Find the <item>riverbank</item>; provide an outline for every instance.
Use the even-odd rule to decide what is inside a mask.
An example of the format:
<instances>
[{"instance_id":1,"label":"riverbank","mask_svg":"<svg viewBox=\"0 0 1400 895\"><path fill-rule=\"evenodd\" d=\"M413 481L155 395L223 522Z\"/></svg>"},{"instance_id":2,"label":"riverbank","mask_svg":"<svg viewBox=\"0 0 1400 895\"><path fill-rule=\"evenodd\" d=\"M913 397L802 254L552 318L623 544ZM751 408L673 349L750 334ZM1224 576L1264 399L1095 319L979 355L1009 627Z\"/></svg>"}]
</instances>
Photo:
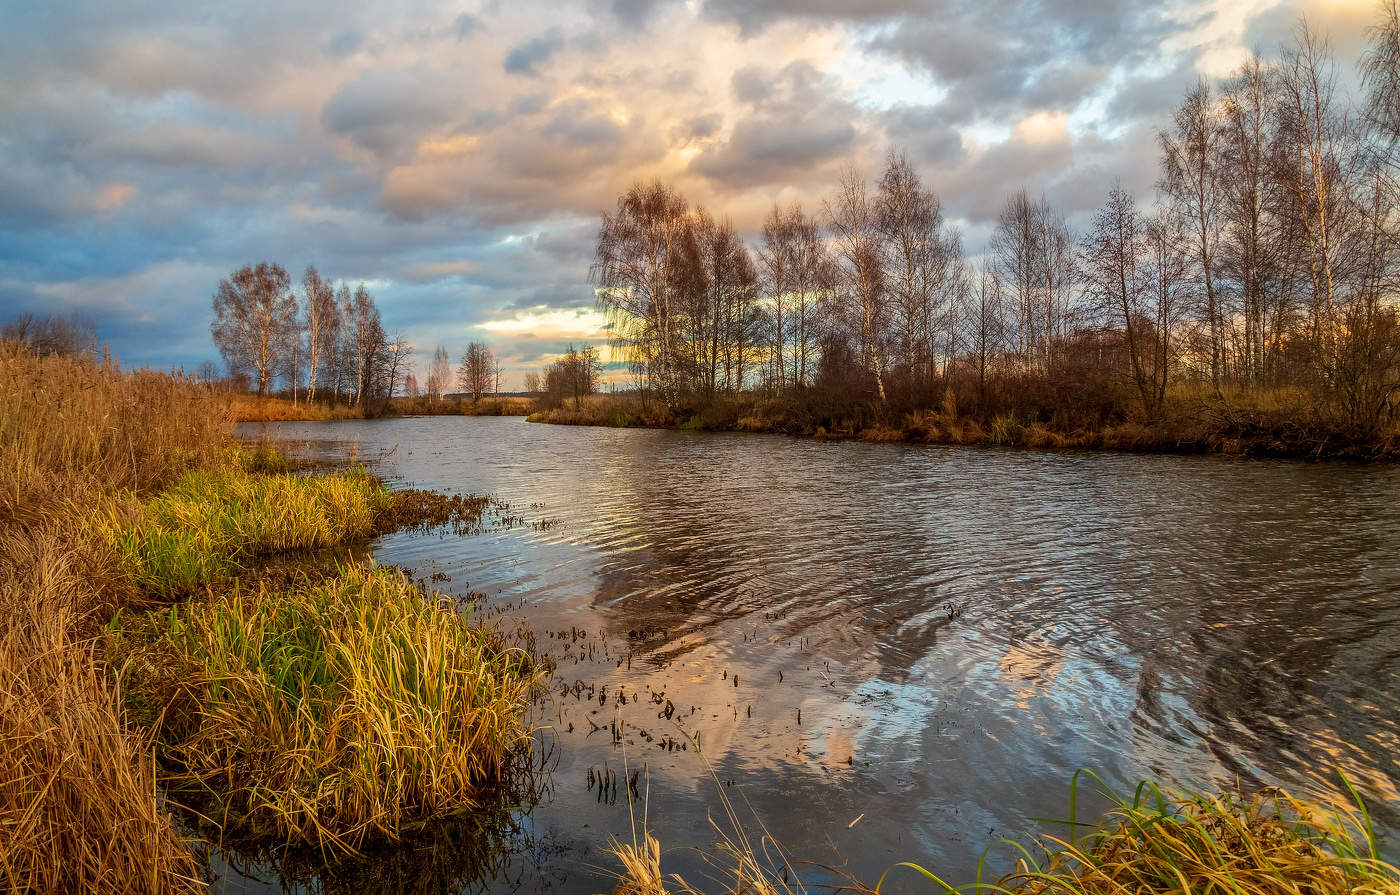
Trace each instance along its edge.
<instances>
[{"instance_id":1,"label":"riverbank","mask_svg":"<svg viewBox=\"0 0 1400 895\"><path fill-rule=\"evenodd\" d=\"M532 743L524 716L545 671L506 629L470 622L460 606L436 598L393 570L363 566L345 549L377 533L413 525L479 526L492 503L386 490L361 469L308 478L289 474L275 453L242 451L231 440L228 404L195 382L147 371L125 373L87 357L39 357L8 343L0 346L0 847L0 877L10 891L202 892L204 861L171 810L178 810L210 840L309 848L325 858L419 831L423 823L486 807ZM266 574L268 564L284 563L281 574Z\"/></svg>"},{"instance_id":2,"label":"riverbank","mask_svg":"<svg viewBox=\"0 0 1400 895\"><path fill-rule=\"evenodd\" d=\"M323 402L293 401L278 397L258 397L254 395L234 395L229 397L231 419L235 422L317 421L367 418L364 408L341 405L332 406ZM485 397L478 401L458 396L441 399L394 397L373 416L430 416L449 415L472 416L525 416L535 410L533 399L517 396Z\"/></svg>"},{"instance_id":3,"label":"riverbank","mask_svg":"<svg viewBox=\"0 0 1400 895\"><path fill-rule=\"evenodd\" d=\"M1202 386L1172 391L1160 417L1154 420L1117 419L1097 425L1068 425L1010 411L989 417L961 410L956 402L945 400L939 409L915 411L896 416L872 412L835 412L823 407L819 396L807 396L807 400L764 400L747 396L720 400L676 415L653 401L645 403L633 396L593 395L578 403L532 412L528 421L562 425L661 428L782 434L820 439L851 439L869 442L957 445L997 445L1044 450L1100 450L1122 452L1181 454L1215 453L1234 456L1367 461L1400 461L1400 424L1377 431L1330 422L1308 408L1298 395L1283 391L1263 393L1216 393Z\"/></svg>"}]
</instances>

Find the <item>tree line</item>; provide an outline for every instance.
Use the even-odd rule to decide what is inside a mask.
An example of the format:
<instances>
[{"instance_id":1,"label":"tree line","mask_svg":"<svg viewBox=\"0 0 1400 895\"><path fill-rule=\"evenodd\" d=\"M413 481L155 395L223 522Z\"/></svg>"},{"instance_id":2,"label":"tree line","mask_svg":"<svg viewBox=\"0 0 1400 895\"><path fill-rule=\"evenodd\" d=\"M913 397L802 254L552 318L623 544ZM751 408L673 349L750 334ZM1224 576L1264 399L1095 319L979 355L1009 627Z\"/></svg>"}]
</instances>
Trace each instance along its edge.
<instances>
[{"instance_id":1,"label":"tree line","mask_svg":"<svg viewBox=\"0 0 1400 895\"><path fill-rule=\"evenodd\" d=\"M242 267L219 283L213 298L214 319L210 332L232 376L246 375L260 397L267 395L280 377L295 402L302 395L306 400L354 406L367 410L383 410L408 371L410 346L400 332L386 332L377 303L363 282L352 291L349 284L324 279L314 266L308 266L303 274L300 294L293 290L288 272L278 264L265 262Z\"/></svg>"},{"instance_id":2,"label":"tree line","mask_svg":"<svg viewBox=\"0 0 1400 895\"><path fill-rule=\"evenodd\" d=\"M936 406L950 395L978 410L993 411L1008 391L1040 400L1032 412L1162 415L1173 384L1195 380L1216 393L1285 388L1303 390L1334 423L1370 429L1394 421L1400 384L1400 325L1395 297L1400 245L1400 24L1394 0L1387 1L1361 64L1365 94L1354 101L1341 92L1328 42L1303 22L1275 60L1253 55L1228 77L1195 83L1160 132L1158 192L1145 207L1116 184L1082 234L1046 199L1019 189L1005 201L984 254L970 259L939 201L907 157L892 149L875 179L849 165L820 209L773 205L755 246L746 246L728 219L697 207L664 182L636 183L601 217L590 278L639 392L673 409L692 408L742 393L793 399L813 395L880 413Z\"/></svg>"}]
</instances>

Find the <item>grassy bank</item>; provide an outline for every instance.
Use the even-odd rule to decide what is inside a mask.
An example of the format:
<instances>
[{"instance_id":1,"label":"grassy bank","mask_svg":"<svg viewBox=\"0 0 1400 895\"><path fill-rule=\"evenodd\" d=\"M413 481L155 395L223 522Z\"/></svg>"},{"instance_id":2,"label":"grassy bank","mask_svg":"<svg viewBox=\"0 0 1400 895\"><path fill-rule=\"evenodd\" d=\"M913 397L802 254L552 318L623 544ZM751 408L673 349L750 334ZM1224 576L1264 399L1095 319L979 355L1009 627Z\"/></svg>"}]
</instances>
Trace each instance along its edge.
<instances>
[{"instance_id":1,"label":"grassy bank","mask_svg":"<svg viewBox=\"0 0 1400 895\"><path fill-rule=\"evenodd\" d=\"M491 502L414 492L390 494L360 469L314 478L289 475L276 453L234 448L229 402L191 380L143 371L129 374L89 358L38 357L14 345L0 345L0 887L10 891L188 892L204 889L194 850L172 822L163 793L179 793L174 803L202 806L215 836L237 833L337 852L371 840L392 840L425 821L474 809L530 740L523 713L541 672L505 633L476 624L389 570L311 562L307 551L344 544L390 528L441 523L471 531ZM260 568L280 556L313 572L267 575Z\"/></svg>"},{"instance_id":2,"label":"grassy bank","mask_svg":"<svg viewBox=\"0 0 1400 895\"><path fill-rule=\"evenodd\" d=\"M1400 424L1371 431L1334 423L1308 403L1306 395L1290 389L1217 391L1203 385L1180 385L1170 392L1159 416L1149 421L1126 414L1048 414L1013 407L993 414L980 413L948 392L938 408L901 412L888 408L837 406L817 393L770 400L748 395L719 399L673 414L654 400L644 403L634 396L591 395L579 403L534 412L529 421L557 424L754 432L881 442L964 445L990 444L1038 449L1067 449L1173 453L1205 453L1319 459L1400 460Z\"/></svg>"},{"instance_id":3,"label":"grassy bank","mask_svg":"<svg viewBox=\"0 0 1400 895\"><path fill-rule=\"evenodd\" d=\"M1303 800L1273 788L1246 797L1238 792L1207 794L1168 790L1143 782L1129 798L1104 790L1114 806L1100 824L1079 824L1071 806L1067 837L1043 835L1029 848L1010 840L988 848L1006 848L1017 858L1015 868L996 881L979 879L955 886L932 869L913 862L901 862L873 882L847 879L843 891L878 894L892 880L923 882L930 892L1013 895L1286 895L1384 895L1400 888L1400 869L1382 859L1368 813L1354 791L1322 801ZM728 895L783 895L809 891L796 881L796 869L768 836L756 847L737 825L732 807L728 810L734 833L724 833L716 850L706 856L721 884L706 891ZM635 842L614 844L611 851L620 868L616 895L700 895L701 891L679 876L663 872L661 844L645 830Z\"/></svg>"},{"instance_id":4,"label":"grassy bank","mask_svg":"<svg viewBox=\"0 0 1400 895\"><path fill-rule=\"evenodd\" d=\"M515 396L485 397L478 401L460 397L448 397L443 399L395 397L382 407L375 407L375 416L434 416L439 415L526 416L535 409L535 402L530 398ZM228 395L231 419L240 422L314 421L366 418L364 408L340 405L332 406L322 402L292 401L278 397L258 397L254 395Z\"/></svg>"}]
</instances>

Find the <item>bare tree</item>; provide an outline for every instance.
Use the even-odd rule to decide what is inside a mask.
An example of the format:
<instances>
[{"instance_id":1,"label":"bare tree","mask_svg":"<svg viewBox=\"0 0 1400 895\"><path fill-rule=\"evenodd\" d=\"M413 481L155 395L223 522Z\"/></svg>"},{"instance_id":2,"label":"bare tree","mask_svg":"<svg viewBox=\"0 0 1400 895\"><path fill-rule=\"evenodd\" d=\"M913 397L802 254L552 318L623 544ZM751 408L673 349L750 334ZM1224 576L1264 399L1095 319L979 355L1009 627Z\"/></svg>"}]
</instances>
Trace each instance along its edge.
<instances>
[{"instance_id":1,"label":"bare tree","mask_svg":"<svg viewBox=\"0 0 1400 895\"><path fill-rule=\"evenodd\" d=\"M825 214L832 233L836 259L850 302L846 307L854 332L861 367L873 378L879 399L885 401L883 328L885 320L885 298L877 205L870 197L865 179L853 166L842 171L835 196L825 204Z\"/></svg>"},{"instance_id":2,"label":"bare tree","mask_svg":"<svg viewBox=\"0 0 1400 895\"><path fill-rule=\"evenodd\" d=\"M331 319L338 316L333 285L322 279L314 266L308 266L303 276L304 310L304 327L306 335L307 391L308 402L315 401L317 380L321 370L327 337L335 329Z\"/></svg>"},{"instance_id":3,"label":"bare tree","mask_svg":"<svg viewBox=\"0 0 1400 895\"><path fill-rule=\"evenodd\" d=\"M37 316L28 312L22 313L0 328L0 341L15 341L23 343L33 351L41 355L72 355L96 352L96 325L80 312L75 310L66 315L51 315Z\"/></svg>"},{"instance_id":4,"label":"bare tree","mask_svg":"<svg viewBox=\"0 0 1400 895\"><path fill-rule=\"evenodd\" d=\"M1344 111L1334 104L1334 71L1328 44L1303 21L1299 21L1295 44L1285 51L1279 81L1281 98L1278 139L1283 143L1277 156L1279 181L1292 203L1292 211L1303 239L1312 294L1309 333L1315 359L1323 378L1333 385L1339 360L1338 257L1349 206L1345 192L1355 159L1350 142L1353 131Z\"/></svg>"},{"instance_id":5,"label":"bare tree","mask_svg":"<svg viewBox=\"0 0 1400 895\"><path fill-rule=\"evenodd\" d=\"M1084 237L1081 249L1082 266L1089 289L1122 328L1131 366L1131 376L1146 415L1153 418L1159 407L1159 396L1150 367L1152 352L1151 339L1143 313L1144 295L1147 285L1141 266L1145 236L1143 222L1132 197L1119 185L1115 185L1105 205L1095 214L1090 231Z\"/></svg>"},{"instance_id":6,"label":"bare tree","mask_svg":"<svg viewBox=\"0 0 1400 895\"><path fill-rule=\"evenodd\" d=\"M1204 300L1203 312L1207 322L1210 356L1210 377L1218 390L1221 372L1223 323L1221 303L1217 291L1217 247L1221 230L1220 143L1224 126L1220 108L1213 100L1209 82L1201 78L1174 114L1172 132L1158 132L1162 155L1162 177L1160 186L1173 202L1173 208L1190 236Z\"/></svg>"},{"instance_id":7,"label":"bare tree","mask_svg":"<svg viewBox=\"0 0 1400 895\"><path fill-rule=\"evenodd\" d=\"M565 354L548 367L544 377L544 402L550 407L557 407L571 397L575 407L579 407L583 397L596 392L598 383L599 359L597 349L592 346L586 346L580 351L570 344Z\"/></svg>"},{"instance_id":8,"label":"bare tree","mask_svg":"<svg viewBox=\"0 0 1400 895\"><path fill-rule=\"evenodd\" d=\"M462 391L470 393L474 402L479 402L482 395L489 391L492 383L494 362L491 351L483 342L474 341L468 344L457 372L458 383Z\"/></svg>"},{"instance_id":9,"label":"bare tree","mask_svg":"<svg viewBox=\"0 0 1400 895\"><path fill-rule=\"evenodd\" d=\"M1221 257L1238 292L1238 311L1244 327L1238 368L1245 379L1261 379L1269 366L1271 345L1270 320L1279 317L1270 311L1285 302L1285 295L1276 280L1282 238L1273 216L1272 179L1269 172L1272 135L1270 120L1276 104L1276 73L1258 55L1251 56L1225 84L1222 111L1224 125L1218 164L1226 224ZM1216 332L1223 341L1225 324L1217 320ZM1217 307L1222 318L1228 315L1217 295ZM1222 371L1226 361L1222 347Z\"/></svg>"},{"instance_id":10,"label":"bare tree","mask_svg":"<svg viewBox=\"0 0 1400 895\"><path fill-rule=\"evenodd\" d=\"M928 384L936 370L935 355L936 331L953 265L955 240L944 235L941 202L923 183L907 157L890 151L877 198L879 230L883 245L884 283L888 291L892 334L903 370L913 383Z\"/></svg>"},{"instance_id":11,"label":"bare tree","mask_svg":"<svg viewBox=\"0 0 1400 895\"><path fill-rule=\"evenodd\" d=\"M211 328L213 339L231 369L248 369L255 372L258 396L265 395L278 368L279 354L286 342L286 332L295 326L296 304L286 271L278 265L262 262L255 266L245 266L220 282L213 299L214 321Z\"/></svg>"},{"instance_id":12,"label":"bare tree","mask_svg":"<svg viewBox=\"0 0 1400 895\"><path fill-rule=\"evenodd\" d=\"M1030 368L1037 354L1038 337L1037 288L1040 248L1036 223L1036 209L1023 188L1012 195L1002 207L989 247L997 281L1008 292L1014 314L1011 334L1017 354L1025 367Z\"/></svg>"},{"instance_id":13,"label":"bare tree","mask_svg":"<svg viewBox=\"0 0 1400 895\"><path fill-rule=\"evenodd\" d=\"M452 374L449 353L444 346L438 345L435 350L430 364L426 381L426 391L429 397L435 401L441 400L452 379Z\"/></svg>"},{"instance_id":14,"label":"bare tree","mask_svg":"<svg viewBox=\"0 0 1400 895\"><path fill-rule=\"evenodd\" d=\"M784 213L775 202L763 226L762 241L757 253L761 274L762 289L768 302L770 321L768 329L770 358L769 375L777 391L781 392L787 384L786 352L789 333L794 326L788 311L795 283L799 235L796 220L792 213Z\"/></svg>"},{"instance_id":15,"label":"bare tree","mask_svg":"<svg viewBox=\"0 0 1400 895\"><path fill-rule=\"evenodd\" d=\"M680 394L682 369L677 353L680 300L673 292L682 278L678 275L686 238L693 238L686 200L669 186L659 181L635 184L618 199L616 213L602 215L591 276L597 287L598 304L614 324L610 332L623 351L644 368L646 377L659 388L664 402L672 405Z\"/></svg>"},{"instance_id":16,"label":"bare tree","mask_svg":"<svg viewBox=\"0 0 1400 895\"><path fill-rule=\"evenodd\" d=\"M818 222L805 214L799 204L795 203L788 210L789 226L793 233L794 247L791 278L793 301L792 311L793 371L792 381L799 387L806 387L812 374L820 328L819 310L822 298L833 290L837 275L835 267L826 249Z\"/></svg>"}]
</instances>

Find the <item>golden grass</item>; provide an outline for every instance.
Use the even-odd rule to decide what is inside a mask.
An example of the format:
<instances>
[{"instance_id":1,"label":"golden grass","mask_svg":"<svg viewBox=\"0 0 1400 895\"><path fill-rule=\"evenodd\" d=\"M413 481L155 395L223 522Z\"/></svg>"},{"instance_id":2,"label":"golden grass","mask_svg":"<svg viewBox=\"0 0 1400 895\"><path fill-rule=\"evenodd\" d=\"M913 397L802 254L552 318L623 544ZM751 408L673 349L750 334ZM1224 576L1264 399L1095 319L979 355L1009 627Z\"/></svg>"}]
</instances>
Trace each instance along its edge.
<instances>
[{"instance_id":1,"label":"golden grass","mask_svg":"<svg viewBox=\"0 0 1400 895\"><path fill-rule=\"evenodd\" d=\"M0 537L0 750L0 889L12 892L99 892L174 893L200 890L196 862L156 799L151 755L145 743L124 726L114 689L93 660L93 640L82 635L81 608L91 602L92 544L74 544L69 531L47 524L22 537Z\"/></svg>"},{"instance_id":2,"label":"golden grass","mask_svg":"<svg viewBox=\"0 0 1400 895\"><path fill-rule=\"evenodd\" d=\"M595 394L583 397L576 408L572 399L565 401L560 407L537 410L528 417L528 421L564 425L585 425L619 427L660 427L674 425L677 420L657 401L653 400L644 406L637 397L605 394Z\"/></svg>"},{"instance_id":3,"label":"golden grass","mask_svg":"<svg viewBox=\"0 0 1400 895\"><path fill-rule=\"evenodd\" d=\"M374 532L377 517L393 503L393 495L360 468L313 478L288 474L254 474L235 467L218 473L189 472L170 488L143 503L130 495L97 523L115 549L135 585L166 598L188 594L244 568L248 560L274 553L316 549L368 537Z\"/></svg>"},{"instance_id":4,"label":"golden grass","mask_svg":"<svg viewBox=\"0 0 1400 895\"><path fill-rule=\"evenodd\" d=\"M113 364L84 357L36 356L14 343L0 343L0 521L24 511L35 515L58 499L78 497L77 491L105 491L115 488L143 489L164 483L182 472L216 460L229 434L229 419L223 399L191 380L145 370L124 374Z\"/></svg>"},{"instance_id":5,"label":"golden grass","mask_svg":"<svg viewBox=\"0 0 1400 895\"><path fill-rule=\"evenodd\" d=\"M83 357L37 357L15 344L0 344L0 889L21 892L186 892L201 889L192 852L175 832L157 796L148 744L125 725L115 690L94 655L93 621L135 595L121 581L111 549L92 533L82 514L101 506L112 488L148 489L218 459L229 431L224 403L190 380L144 371L123 375L115 365Z\"/></svg>"},{"instance_id":6,"label":"golden grass","mask_svg":"<svg viewBox=\"0 0 1400 895\"><path fill-rule=\"evenodd\" d=\"M227 829L345 852L372 837L398 838L409 824L472 809L485 788L497 784L532 738L523 716L543 673L526 650L512 646L500 632L466 623L455 604L423 595L396 570L350 566L331 580L279 590L238 591L217 601L114 620L108 641L129 701L153 724L175 782L204 787L213 808L206 812Z\"/></svg>"},{"instance_id":7,"label":"golden grass","mask_svg":"<svg viewBox=\"0 0 1400 895\"><path fill-rule=\"evenodd\" d=\"M508 396L485 396L479 401L461 397L447 397L437 400L427 397L412 398L398 397L392 399L388 408L393 415L406 416L466 415L471 416L525 416L535 411L536 403L531 397Z\"/></svg>"},{"instance_id":8,"label":"golden grass","mask_svg":"<svg viewBox=\"0 0 1400 895\"><path fill-rule=\"evenodd\" d=\"M245 394L224 395L232 420L244 422L308 421L353 418L362 418L363 414L356 408L342 407L332 408L325 404L302 401L294 403L287 399L269 396L261 397Z\"/></svg>"}]
</instances>

